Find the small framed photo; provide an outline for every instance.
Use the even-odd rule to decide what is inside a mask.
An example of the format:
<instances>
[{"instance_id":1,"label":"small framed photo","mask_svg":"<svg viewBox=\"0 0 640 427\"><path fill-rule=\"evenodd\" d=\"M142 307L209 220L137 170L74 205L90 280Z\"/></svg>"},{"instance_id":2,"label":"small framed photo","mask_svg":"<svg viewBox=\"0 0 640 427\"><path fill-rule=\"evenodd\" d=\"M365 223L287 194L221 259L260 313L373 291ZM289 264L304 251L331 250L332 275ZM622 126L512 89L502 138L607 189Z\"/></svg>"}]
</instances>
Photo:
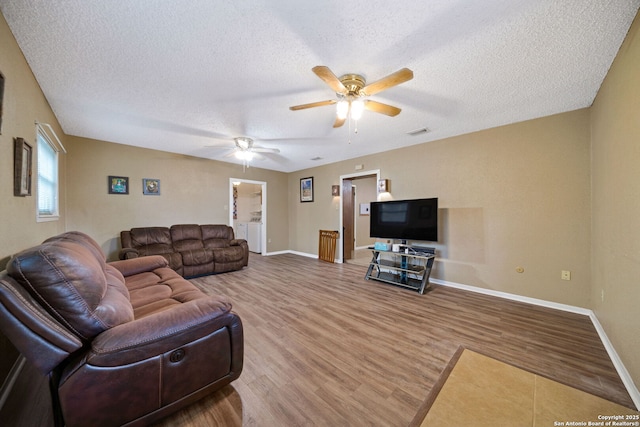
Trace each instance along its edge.
<instances>
[{"instance_id":1,"label":"small framed photo","mask_svg":"<svg viewBox=\"0 0 640 427\"><path fill-rule=\"evenodd\" d=\"M313 177L308 177L300 179L300 202L314 202L314 198Z\"/></svg>"},{"instance_id":2,"label":"small framed photo","mask_svg":"<svg viewBox=\"0 0 640 427\"><path fill-rule=\"evenodd\" d=\"M14 138L14 196L31 196L32 163L32 147L22 138Z\"/></svg>"},{"instance_id":3,"label":"small framed photo","mask_svg":"<svg viewBox=\"0 0 640 427\"><path fill-rule=\"evenodd\" d=\"M144 178L143 181L143 194L146 195L160 195L160 180L158 179L154 179Z\"/></svg>"},{"instance_id":4,"label":"small framed photo","mask_svg":"<svg viewBox=\"0 0 640 427\"><path fill-rule=\"evenodd\" d=\"M129 177L113 176L108 176L108 194L129 194Z\"/></svg>"}]
</instances>

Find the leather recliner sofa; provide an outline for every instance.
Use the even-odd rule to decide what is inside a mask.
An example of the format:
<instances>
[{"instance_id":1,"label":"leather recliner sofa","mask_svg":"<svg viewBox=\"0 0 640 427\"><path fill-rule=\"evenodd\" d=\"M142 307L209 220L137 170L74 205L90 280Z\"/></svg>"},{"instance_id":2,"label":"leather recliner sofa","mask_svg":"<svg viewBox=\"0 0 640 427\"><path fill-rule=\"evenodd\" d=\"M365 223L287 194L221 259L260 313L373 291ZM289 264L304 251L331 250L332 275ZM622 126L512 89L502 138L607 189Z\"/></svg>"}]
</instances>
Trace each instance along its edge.
<instances>
[{"instance_id":1,"label":"leather recliner sofa","mask_svg":"<svg viewBox=\"0 0 640 427\"><path fill-rule=\"evenodd\" d=\"M121 244L122 248L119 253L119 259L129 259L141 256L160 255L166 258L170 267L184 277L193 277L239 270L248 265L249 248L245 239L235 239L233 228L229 226L217 224L211 225L181 224L169 227L142 227L121 231Z\"/></svg>"},{"instance_id":2,"label":"leather recliner sofa","mask_svg":"<svg viewBox=\"0 0 640 427\"><path fill-rule=\"evenodd\" d=\"M243 332L241 320L231 309L231 303L224 297L207 295L167 266L167 260L159 255L107 263L99 245L84 233L70 232L48 239L42 244L16 254L0 274L0 330L38 370L49 377L56 426L134 426L147 425L221 388L240 376L243 365Z\"/></svg>"}]
</instances>

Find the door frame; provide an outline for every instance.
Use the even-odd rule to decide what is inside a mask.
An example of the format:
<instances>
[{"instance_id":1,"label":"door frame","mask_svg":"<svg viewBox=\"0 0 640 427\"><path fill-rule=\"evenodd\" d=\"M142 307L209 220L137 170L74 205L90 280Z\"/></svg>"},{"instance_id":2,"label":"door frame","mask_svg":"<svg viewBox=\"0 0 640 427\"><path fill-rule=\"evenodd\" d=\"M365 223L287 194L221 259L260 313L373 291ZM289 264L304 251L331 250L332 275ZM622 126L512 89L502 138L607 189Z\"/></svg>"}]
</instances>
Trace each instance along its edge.
<instances>
[{"instance_id":1,"label":"door frame","mask_svg":"<svg viewBox=\"0 0 640 427\"><path fill-rule=\"evenodd\" d=\"M340 230L338 243L339 249L338 257L337 262L342 263L344 262L343 243L343 207L344 209L343 200L344 200L342 192L343 186L343 181L347 180L351 180L355 178L375 175L377 183L380 179L380 169L375 170L363 171L351 174L341 175L340 178L340 196L339 225L339 230ZM379 197L379 192L375 198L378 199ZM355 205L354 210L355 212Z\"/></svg>"},{"instance_id":2,"label":"door frame","mask_svg":"<svg viewBox=\"0 0 640 427\"><path fill-rule=\"evenodd\" d=\"M233 178L229 178L229 221L228 225L233 227L234 223L233 214L233 188L235 182L253 184L261 185L262 200L261 203L261 222L262 220L261 229L261 255L266 255L267 245L267 238L266 240L267 232L267 182L261 181L249 180L241 178Z\"/></svg>"}]
</instances>

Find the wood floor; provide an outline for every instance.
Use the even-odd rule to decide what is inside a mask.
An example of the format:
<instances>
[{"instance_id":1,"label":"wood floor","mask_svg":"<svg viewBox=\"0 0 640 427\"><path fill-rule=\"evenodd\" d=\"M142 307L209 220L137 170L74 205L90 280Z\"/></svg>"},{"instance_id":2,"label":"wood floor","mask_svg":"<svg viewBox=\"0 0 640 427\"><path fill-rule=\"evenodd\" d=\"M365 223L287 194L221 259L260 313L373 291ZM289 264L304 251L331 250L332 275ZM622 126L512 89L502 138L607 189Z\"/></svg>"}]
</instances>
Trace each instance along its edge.
<instances>
[{"instance_id":1,"label":"wood floor","mask_svg":"<svg viewBox=\"0 0 640 427\"><path fill-rule=\"evenodd\" d=\"M294 255L260 256L251 255L249 267L239 272L194 279L195 284L207 292L225 294L234 302L234 310L242 317L245 333L244 369L240 378L218 393L164 420L159 426L299 426L358 425L407 426L458 347L463 345L527 370L632 408L633 403L617 374L588 317L435 285L424 295L396 287L364 280L365 268L359 265L333 264Z\"/></svg>"},{"instance_id":2,"label":"wood floor","mask_svg":"<svg viewBox=\"0 0 640 427\"><path fill-rule=\"evenodd\" d=\"M351 264L333 264L294 255L261 256L252 254L247 268L240 271L193 279L194 284L209 293L228 295L243 322L245 342L244 370L238 380L216 393L158 423L161 427L178 426L407 426L460 345L527 370L632 408L633 403L617 374L588 317L435 285L424 294L364 279L366 266ZM0 425L41 426L50 410L45 399L14 396L4 407Z\"/></svg>"}]
</instances>

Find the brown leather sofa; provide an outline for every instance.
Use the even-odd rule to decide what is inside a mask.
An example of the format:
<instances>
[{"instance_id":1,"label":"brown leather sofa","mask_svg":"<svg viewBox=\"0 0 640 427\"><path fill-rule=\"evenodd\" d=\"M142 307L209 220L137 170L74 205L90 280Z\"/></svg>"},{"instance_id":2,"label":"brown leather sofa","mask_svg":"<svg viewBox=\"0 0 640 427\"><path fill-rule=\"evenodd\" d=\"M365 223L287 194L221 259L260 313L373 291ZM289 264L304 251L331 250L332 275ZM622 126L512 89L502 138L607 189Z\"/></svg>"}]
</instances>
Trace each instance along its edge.
<instances>
[{"instance_id":1,"label":"brown leather sofa","mask_svg":"<svg viewBox=\"0 0 640 427\"><path fill-rule=\"evenodd\" d=\"M57 426L136 426L147 425L219 389L239 377L243 366L243 332L241 320L231 309L231 303L224 297L208 296L167 266L167 260L159 255L107 263L101 249L90 237L78 232L70 232L48 239L42 244L19 253L10 260L6 271L0 272L0 328L27 360L49 377Z\"/></svg>"},{"instance_id":2,"label":"brown leather sofa","mask_svg":"<svg viewBox=\"0 0 640 427\"><path fill-rule=\"evenodd\" d=\"M161 255L167 259L170 267L184 277L193 277L217 273L239 270L248 265L249 248L245 239L235 239L233 228L226 225L210 225L180 224L169 227L146 227L134 228L121 232L121 244L122 248L119 253L119 259L129 259L141 256L156 255Z\"/></svg>"}]
</instances>

